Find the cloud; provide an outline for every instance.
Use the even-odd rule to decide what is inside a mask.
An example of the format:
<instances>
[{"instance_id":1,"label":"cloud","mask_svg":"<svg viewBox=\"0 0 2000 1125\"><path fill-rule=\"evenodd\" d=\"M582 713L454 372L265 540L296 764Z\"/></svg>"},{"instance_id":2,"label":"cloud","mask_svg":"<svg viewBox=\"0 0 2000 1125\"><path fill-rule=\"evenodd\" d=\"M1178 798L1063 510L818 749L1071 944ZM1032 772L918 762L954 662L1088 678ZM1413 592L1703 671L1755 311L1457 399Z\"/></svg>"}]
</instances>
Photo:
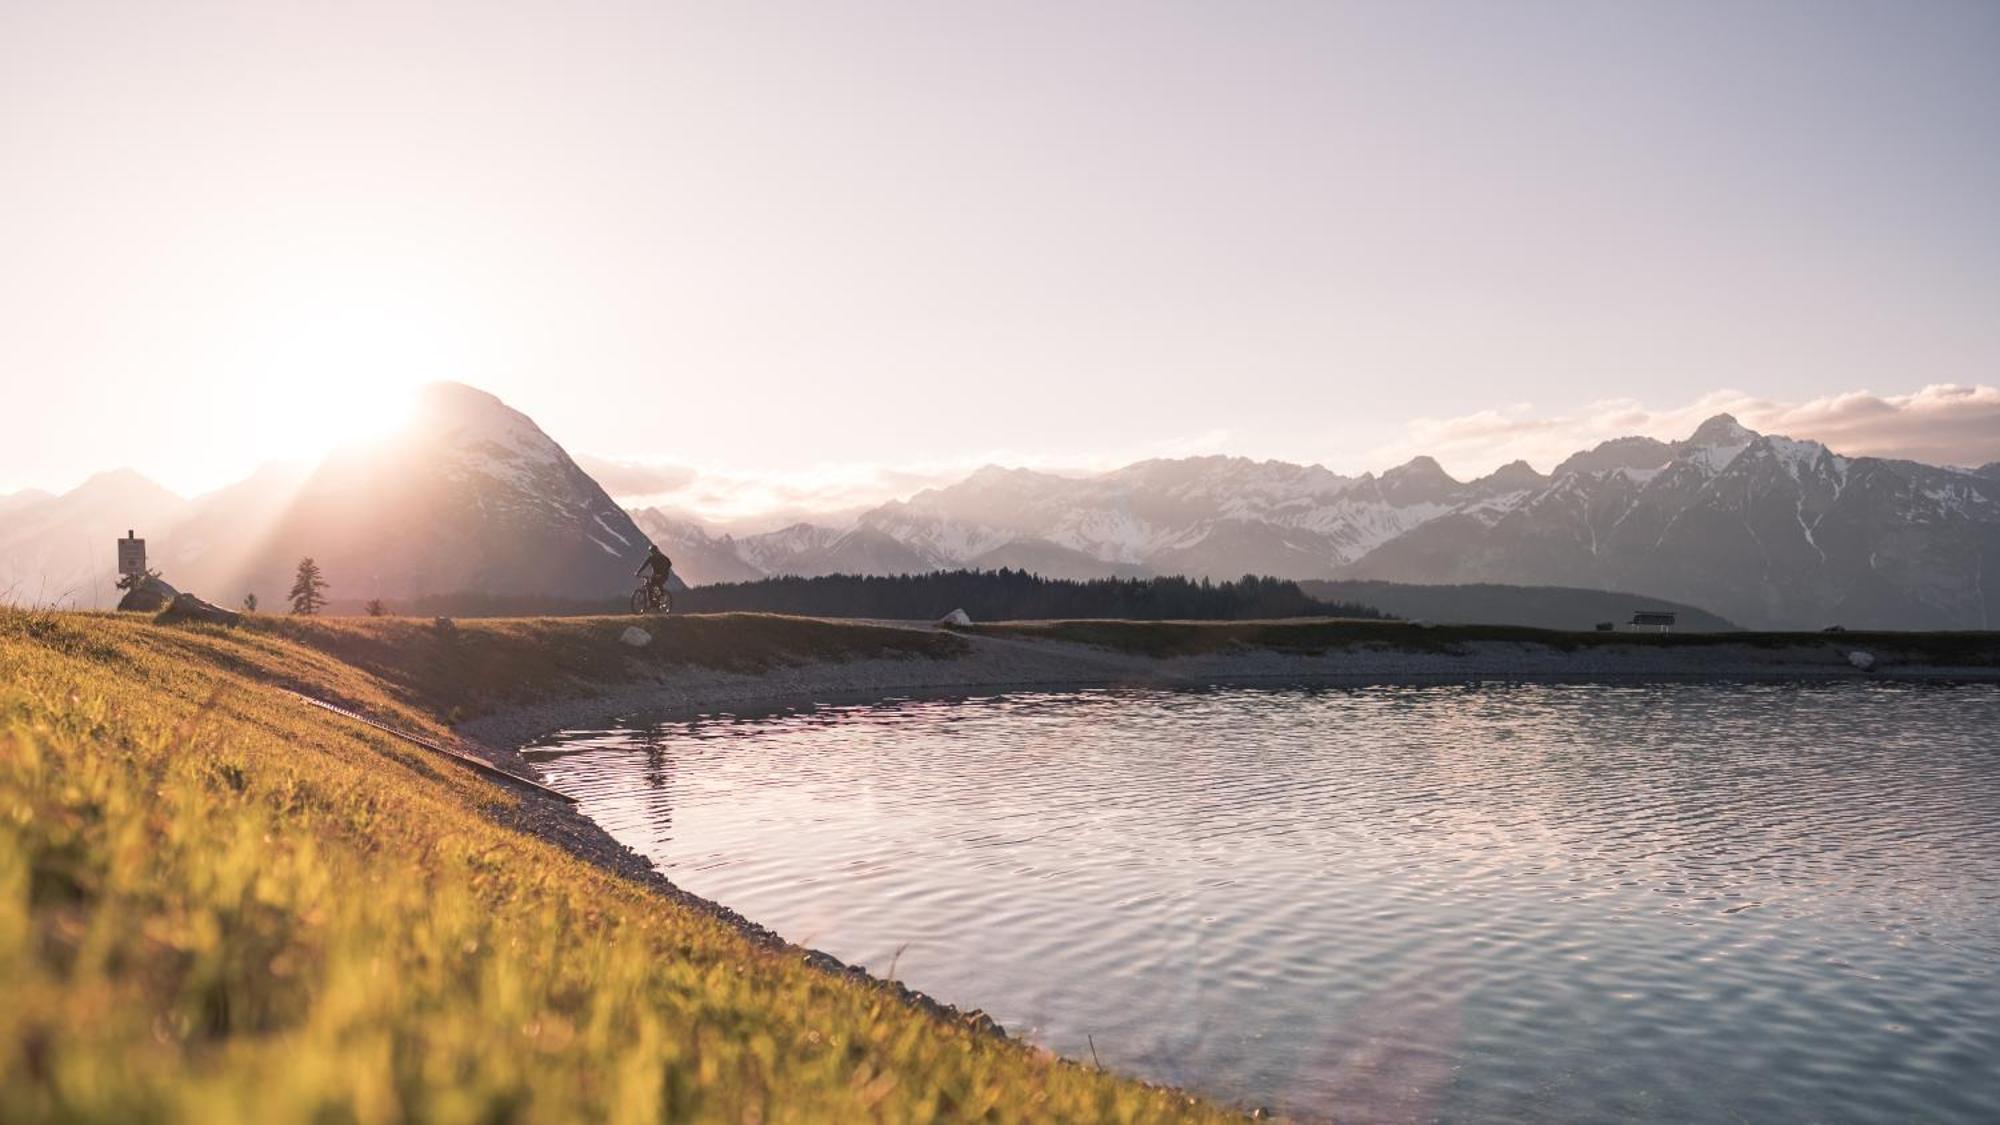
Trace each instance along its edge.
<instances>
[{"instance_id":1,"label":"cloud","mask_svg":"<svg viewBox=\"0 0 2000 1125\"><path fill-rule=\"evenodd\" d=\"M1640 434L1670 441L1684 438L1713 414L1729 413L1759 432L1817 440L1844 454L1908 458L1937 464L1975 466L2000 459L2000 388L1943 384L1900 395L1882 396L1860 391L1800 401L1773 400L1733 390L1716 390L1664 409L1627 398L1601 400L1564 413L1541 413L1525 402L1455 416L1412 419L1399 439L1331 463L1343 472L1380 471L1422 453L1434 456L1459 479L1470 479L1519 458L1546 472L1567 456L1613 438ZM843 525L871 507L958 482L984 464L998 464L1066 475L1087 475L1155 457L1180 457L1228 450L1234 435L1218 430L1083 457L1001 450L947 459L901 463L859 461L772 472L730 468L698 469L582 455L576 460L627 507L659 507L743 534L803 521Z\"/></svg>"},{"instance_id":2,"label":"cloud","mask_svg":"<svg viewBox=\"0 0 2000 1125\"><path fill-rule=\"evenodd\" d=\"M1908 394L1884 396L1858 391L1793 402L1763 398L1732 390L1713 390L1677 407L1653 408L1633 399L1604 399L1567 413L1546 415L1524 402L1453 417L1412 419L1401 438L1368 451L1356 459L1355 469L1391 466L1418 454L1431 454L1460 478L1476 476L1512 460L1524 459L1545 472L1570 454L1614 437L1641 435L1670 441L1687 437L1706 417L1728 412L1754 431L1819 441L1844 455L1904 458L1945 465L1974 466L2000 459L2000 387L1938 384Z\"/></svg>"},{"instance_id":3,"label":"cloud","mask_svg":"<svg viewBox=\"0 0 2000 1125\"><path fill-rule=\"evenodd\" d=\"M827 464L799 470L762 472L736 469L692 469L578 455L576 461L626 507L656 507L698 518L712 525L747 534L805 520L838 526L887 501L905 499L925 489L953 485L984 465L997 464L1065 475L1088 475L1152 457L1177 457L1217 451L1230 441L1229 431L1216 430L1171 439L1138 448L1081 456L1065 456L997 449L982 454L907 463L859 462Z\"/></svg>"},{"instance_id":4,"label":"cloud","mask_svg":"<svg viewBox=\"0 0 2000 1125\"><path fill-rule=\"evenodd\" d=\"M1775 431L1818 440L1843 453L1907 458L1937 464L1975 466L2000 460L2000 387L1943 384L1928 386L1912 394L1885 398L1860 392L1815 399L1780 412L1764 422Z\"/></svg>"},{"instance_id":5,"label":"cloud","mask_svg":"<svg viewBox=\"0 0 2000 1125\"><path fill-rule=\"evenodd\" d=\"M685 488L698 477L697 470L682 466L649 464L596 457L588 454L578 454L575 459L578 465L616 499L669 494Z\"/></svg>"}]
</instances>

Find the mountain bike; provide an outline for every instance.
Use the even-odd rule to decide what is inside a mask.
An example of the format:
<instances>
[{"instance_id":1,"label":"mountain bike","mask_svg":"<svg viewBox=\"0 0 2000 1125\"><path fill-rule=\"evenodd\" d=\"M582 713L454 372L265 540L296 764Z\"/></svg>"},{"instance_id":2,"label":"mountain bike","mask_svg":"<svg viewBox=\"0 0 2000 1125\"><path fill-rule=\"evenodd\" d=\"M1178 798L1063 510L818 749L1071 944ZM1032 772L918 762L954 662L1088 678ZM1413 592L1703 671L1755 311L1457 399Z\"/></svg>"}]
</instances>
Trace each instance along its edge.
<instances>
[{"instance_id":1,"label":"mountain bike","mask_svg":"<svg viewBox=\"0 0 2000 1125\"><path fill-rule=\"evenodd\" d=\"M671 613L673 608L673 599L671 591L667 590L663 584L658 587L642 582L633 592L630 603L631 612L636 615Z\"/></svg>"}]
</instances>

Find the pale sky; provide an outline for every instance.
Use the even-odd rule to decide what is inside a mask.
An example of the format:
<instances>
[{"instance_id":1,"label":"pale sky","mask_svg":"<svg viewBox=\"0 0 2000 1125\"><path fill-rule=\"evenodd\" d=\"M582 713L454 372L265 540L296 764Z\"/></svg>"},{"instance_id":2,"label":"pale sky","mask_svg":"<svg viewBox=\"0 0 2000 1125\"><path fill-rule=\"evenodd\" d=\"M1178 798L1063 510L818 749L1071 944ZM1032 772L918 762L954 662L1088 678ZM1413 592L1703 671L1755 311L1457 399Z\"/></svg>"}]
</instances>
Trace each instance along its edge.
<instances>
[{"instance_id":1,"label":"pale sky","mask_svg":"<svg viewBox=\"0 0 2000 1125\"><path fill-rule=\"evenodd\" d=\"M2000 3L1957 3L1053 3L957 4L51 3L0 0L0 488L72 486L92 471L127 464L185 493L223 484L273 456L308 456L355 428L384 423L414 384L454 378L497 392L576 453L679 468L788 495L846 479L913 479L987 461L1089 467L1157 453L1226 452L1376 469L1432 443L1449 469L1468 474L1639 418L1660 429L1719 401L1808 422L1873 402L1935 457L2000 459Z\"/></svg>"}]
</instances>

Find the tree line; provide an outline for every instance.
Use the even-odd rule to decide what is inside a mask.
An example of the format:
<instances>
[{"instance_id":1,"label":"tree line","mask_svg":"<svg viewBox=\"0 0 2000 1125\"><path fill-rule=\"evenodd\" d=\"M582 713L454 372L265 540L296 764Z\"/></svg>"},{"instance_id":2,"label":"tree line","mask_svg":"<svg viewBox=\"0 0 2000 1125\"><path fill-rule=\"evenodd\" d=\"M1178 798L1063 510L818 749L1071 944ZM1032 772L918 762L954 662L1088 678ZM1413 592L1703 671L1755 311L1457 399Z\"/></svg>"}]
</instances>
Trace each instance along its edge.
<instances>
[{"instance_id":1,"label":"tree line","mask_svg":"<svg viewBox=\"0 0 2000 1125\"><path fill-rule=\"evenodd\" d=\"M961 608L976 621L1074 618L1233 620L1291 617L1386 617L1370 606L1316 601L1291 580L1250 575L1223 582L1177 576L1144 578L1051 579L1020 570L1002 569L994 571L957 570L893 576L834 575L808 578L791 576L696 587L675 594L675 610L696 612L755 611L816 616L930 620Z\"/></svg>"},{"instance_id":2,"label":"tree line","mask_svg":"<svg viewBox=\"0 0 2000 1125\"><path fill-rule=\"evenodd\" d=\"M826 617L934 620L961 609L975 621L1055 619L1242 620L1299 617L1391 618L1369 605L1316 599L1291 580L1252 575L1221 582L1177 576L1143 578L1057 579L1006 568L989 571L960 570L886 576L840 574L814 577L785 576L693 587L673 595L677 612L764 612ZM623 612L626 599L573 599L541 596L462 593L419 596L397 606L397 612L426 616L586 615ZM301 559L289 597L291 613L310 616L326 611L330 584L314 558ZM370 599L364 611L373 617L390 611L381 599ZM243 608L256 612L256 596L246 595Z\"/></svg>"}]
</instances>

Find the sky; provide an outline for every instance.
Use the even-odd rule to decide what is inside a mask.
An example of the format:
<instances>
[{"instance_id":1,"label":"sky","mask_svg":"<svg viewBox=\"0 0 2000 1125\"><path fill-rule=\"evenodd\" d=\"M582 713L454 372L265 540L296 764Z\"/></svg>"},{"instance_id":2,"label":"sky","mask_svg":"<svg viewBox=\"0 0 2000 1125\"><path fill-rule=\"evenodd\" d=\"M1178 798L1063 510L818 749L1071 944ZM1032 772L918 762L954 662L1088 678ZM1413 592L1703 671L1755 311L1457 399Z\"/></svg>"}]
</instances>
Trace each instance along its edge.
<instances>
[{"instance_id":1,"label":"sky","mask_svg":"<svg viewBox=\"0 0 2000 1125\"><path fill-rule=\"evenodd\" d=\"M1715 405L1862 451L1980 464L2000 449L2000 3L1501 3L516 4L0 3L0 488L61 488L123 464L190 494L393 423L416 385L451 378L499 393L577 454L706 498L717 514L860 503L989 462L1088 470L1148 456L1222 452L1365 471L1426 451L1463 476L1524 455L1544 470L1569 449L1627 431L1679 437Z\"/></svg>"}]
</instances>

